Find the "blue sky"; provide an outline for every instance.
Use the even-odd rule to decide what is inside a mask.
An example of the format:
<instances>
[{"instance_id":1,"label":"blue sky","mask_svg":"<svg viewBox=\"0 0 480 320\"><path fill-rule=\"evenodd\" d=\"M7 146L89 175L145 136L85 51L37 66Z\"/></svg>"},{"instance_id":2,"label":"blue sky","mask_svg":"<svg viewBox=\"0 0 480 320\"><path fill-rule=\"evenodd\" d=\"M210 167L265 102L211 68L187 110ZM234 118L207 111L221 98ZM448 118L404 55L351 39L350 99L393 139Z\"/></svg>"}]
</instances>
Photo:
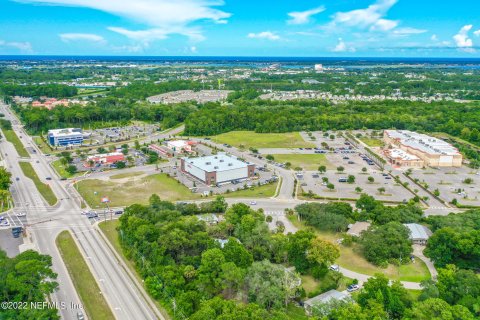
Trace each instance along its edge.
<instances>
[{"instance_id":1,"label":"blue sky","mask_svg":"<svg viewBox=\"0 0 480 320\"><path fill-rule=\"evenodd\" d=\"M438 0L305 0L299 1L281 0L52 0L0 0L0 54L119 55L281 56L395 56L432 57L480 57L480 2L475 0L442 1Z\"/></svg>"}]
</instances>

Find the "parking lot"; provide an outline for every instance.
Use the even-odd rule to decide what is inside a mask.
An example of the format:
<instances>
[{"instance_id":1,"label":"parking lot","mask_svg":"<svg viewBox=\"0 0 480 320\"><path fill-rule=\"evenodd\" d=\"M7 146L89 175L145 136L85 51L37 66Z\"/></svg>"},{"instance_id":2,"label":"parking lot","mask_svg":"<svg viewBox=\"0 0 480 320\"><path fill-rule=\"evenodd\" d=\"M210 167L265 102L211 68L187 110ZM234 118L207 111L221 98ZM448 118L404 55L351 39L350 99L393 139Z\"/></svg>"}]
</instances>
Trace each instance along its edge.
<instances>
[{"instance_id":1,"label":"parking lot","mask_svg":"<svg viewBox=\"0 0 480 320\"><path fill-rule=\"evenodd\" d=\"M94 146L101 145L112 142L119 142L134 139L138 139L143 137L152 135L156 132L160 130L160 126L153 124L143 124L139 125L133 125L121 127L102 128L100 129L84 130L84 135L89 136L84 139L83 146Z\"/></svg>"},{"instance_id":2,"label":"parking lot","mask_svg":"<svg viewBox=\"0 0 480 320\"><path fill-rule=\"evenodd\" d=\"M418 179L418 183L428 187L428 189L432 192L438 188L439 193L439 197L446 201L450 202L455 198L461 205L467 205L480 206L480 187L479 189L480 176L477 170L475 170L464 166L459 168L432 168L413 170L410 176L413 179Z\"/></svg>"},{"instance_id":3,"label":"parking lot","mask_svg":"<svg viewBox=\"0 0 480 320\"><path fill-rule=\"evenodd\" d=\"M312 191L315 194L322 197L329 197L354 199L358 199L361 193L369 194L379 200L401 202L412 198L414 195L402 186L396 183L389 175L376 170L371 170L366 174L362 172L354 172L350 170L340 173L330 170L322 174L317 174L314 172L305 172L303 176L298 178L301 187L304 192ZM349 174L355 176L355 182L351 183L345 182L339 182L339 180L348 179ZM323 178L328 178L328 182L334 185L333 191L327 187L327 182L323 182ZM373 182L369 182L369 177L374 178ZM356 192L356 188L361 188L360 192ZM384 188L384 190L379 191L380 188Z\"/></svg>"}]
</instances>

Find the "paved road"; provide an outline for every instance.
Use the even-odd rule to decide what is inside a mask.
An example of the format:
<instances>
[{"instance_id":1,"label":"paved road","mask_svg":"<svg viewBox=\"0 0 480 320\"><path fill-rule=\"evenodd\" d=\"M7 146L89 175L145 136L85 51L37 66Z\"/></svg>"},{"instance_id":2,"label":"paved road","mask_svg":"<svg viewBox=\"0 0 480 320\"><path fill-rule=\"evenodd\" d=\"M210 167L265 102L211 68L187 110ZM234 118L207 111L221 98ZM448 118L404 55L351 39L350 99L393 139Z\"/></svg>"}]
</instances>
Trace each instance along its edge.
<instances>
[{"instance_id":1,"label":"paved road","mask_svg":"<svg viewBox=\"0 0 480 320\"><path fill-rule=\"evenodd\" d=\"M53 268L58 275L59 289L52 297L54 301L80 304L80 300L72 284L55 244L55 237L63 230L70 230L76 239L84 256L99 284L101 290L117 319L163 319L162 315L154 307L141 286L121 268L115 256L86 217L80 215L80 209L74 189L67 187L66 183L59 181L54 171L48 164L47 160L36 147L32 140L18 124L14 116L4 105L0 105L0 112L4 113L6 119L12 120L14 130L21 136L23 144L36 149L38 153L31 153L31 159L20 159L12 144L2 139L0 143L0 149L2 153L6 153L5 162L14 179L12 187L12 193L16 207L22 208L27 212L28 230L31 235L33 242L40 252L52 256ZM46 204L31 180L25 177L18 163L20 161L30 161L41 180L49 184L59 200L57 204L51 207ZM67 309L59 311L63 319L76 319L77 310ZM47 181L45 177L52 177L52 180Z\"/></svg>"}]
</instances>

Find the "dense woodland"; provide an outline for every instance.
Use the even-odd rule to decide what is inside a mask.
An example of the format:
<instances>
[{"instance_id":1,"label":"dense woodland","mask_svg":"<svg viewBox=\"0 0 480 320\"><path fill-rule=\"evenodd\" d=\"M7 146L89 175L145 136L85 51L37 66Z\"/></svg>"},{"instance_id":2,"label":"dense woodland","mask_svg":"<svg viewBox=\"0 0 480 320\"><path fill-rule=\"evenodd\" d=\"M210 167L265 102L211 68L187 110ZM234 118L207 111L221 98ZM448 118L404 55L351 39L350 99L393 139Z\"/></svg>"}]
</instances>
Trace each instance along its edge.
<instances>
[{"instance_id":1,"label":"dense woodland","mask_svg":"<svg viewBox=\"0 0 480 320\"><path fill-rule=\"evenodd\" d=\"M338 245L319 239L311 230L301 230L294 234L271 233L265 222L266 216L260 211L256 211L243 204L236 204L227 209L224 200L220 197L202 209L193 204L172 204L152 195L149 205L131 205L120 219L119 233L122 245L128 257L135 262L146 284L148 292L163 304L176 319L290 319L287 306L306 297L299 283L299 274L309 274L321 282L320 293L337 287L342 275L327 268L339 257ZM354 300L318 306L314 312L314 319L350 320L355 319L474 319L474 314L479 315L480 280L474 273L447 263L440 271L437 282L427 281L423 284L424 288L418 300L413 298L398 281L389 286L389 280L379 274L366 283ZM412 243L394 240L408 238L408 230L398 222L390 221L383 224L376 224L360 241L371 241L388 248L397 256L399 251L405 250L408 258ZM326 206L296 207L305 215L342 215L348 219L362 215L341 203ZM208 225L190 214L206 211L224 212L225 220L216 225ZM369 199L363 199L364 207L376 204ZM226 240L222 246L219 239Z\"/></svg>"},{"instance_id":2,"label":"dense woodland","mask_svg":"<svg viewBox=\"0 0 480 320\"><path fill-rule=\"evenodd\" d=\"M25 302L21 307L10 307L4 308L4 303L0 309L0 319L59 319L57 309L47 307L36 309L30 307L30 302L34 303L46 301L48 296L59 286L55 281L57 275L51 270L52 264L51 257L46 255L42 255L35 251L29 250L19 254L14 258L10 258L6 256L5 252L0 250L0 300L3 302Z\"/></svg>"}]
</instances>

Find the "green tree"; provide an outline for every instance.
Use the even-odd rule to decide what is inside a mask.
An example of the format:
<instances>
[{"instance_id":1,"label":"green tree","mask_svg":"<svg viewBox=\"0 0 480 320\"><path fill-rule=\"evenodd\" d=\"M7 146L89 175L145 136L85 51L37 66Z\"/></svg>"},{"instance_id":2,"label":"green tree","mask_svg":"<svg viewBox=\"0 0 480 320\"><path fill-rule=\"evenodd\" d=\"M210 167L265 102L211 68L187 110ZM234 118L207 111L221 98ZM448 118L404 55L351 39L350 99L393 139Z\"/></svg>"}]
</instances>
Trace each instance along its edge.
<instances>
[{"instance_id":1,"label":"green tree","mask_svg":"<svg viewBox=\"0 0 480 320\"><path fill-rule=\"evenodd\" d=\"M316 263L322 266L327 267L335 262L339 258L340 254L339 247L330 242L317 237L312 239L310 243L310 247L308 250L307 257L311 262Z\"/></svg>"},{"instance_id":2,"label":"green tree","mask_svg":"<svg viewBox=\"0 0 480 320\"><path fill-rule=\"evenodd\" d=\"M318 172L321 173L325 173L326 171L326 166L324 165L322 165L318 167Z\"/></svg>"},{"instance_id":3,"label":"green tree","mask_svg":"<svg viewBox=\"0 0 480 320\"><path fill-rule=\"evenodd\" d=\"M11 183L12 183L11 178L11 173L6 170L5 167L0 167L0 190L9 190Z\"/></svg>"},{"instance_id":4,"label":"green tree","mask_svg":"<svg viewBox=\"0 0 480 320\"><path fill-rule=\"evenodd\" d=\"M300 277L293 272L280 265L273 264L267 260L256 262L255 261L247 271L245 279L245 285L247 289L248 299L250 302L254 302L267 309L277 309L287 305L289 301L295 297L297 288L300 286L301 282Z\"/></svg>"},{"instance_id":5,"label":"green tree","mask_svg":"<svg viewBox=\"0 0 480 320\"><path fill-rule=\"evenodd\" d=\"M351 184L355 183L355 176L353 175L349 175L347 179L347 182Z\"/></svg>"},{"instance_id":6,"label":"green tree","mask_svg":"<svg viewBox=\"0 0 480 320\"><path fill-rule=\"evenodd\" d=\"M228 242L224 246L223 251L226 261L235 263L236 266L242 268L246 268L250 266L253 262L253 257L251 253L240 243L234 238L229 238Z\"/></svg>"},{"instance_id":7,"label":"green tree","mask_svg":"<svg viewBox=\"0 0 480 320\"><path fill-rule=\"evenodd\" d=\"M200 266L198 270L198 285L200 290L207 294L207 296L213 296L219 292L222 287L222 266L225 262L225 257L220 249L215 248L213 249L209 249L202 253Z\"/></svg>"},{"instance_id":8,"label":"green tree","mask_svg":"<svg viewBox=\"0 0 480 320\"><path fill-rule=\"evenodd\" d=\"M374 264L381 265L386 264L388 260L393 258L401 260L408 260L413 249L409 237L409 230L399 222L389 222L387 224L371 228L361 233L360 241L363 253L366 259Z\"/></svg>"},{"instance_id":9,"label":"green tree","mask_svg":"<svg viewBox=\"0 0 480 320\"><path fill-rule=\"evenodd\" d=\"M411 309L406 312L404 319L409 320L433 320L431 319L440 320L473 320L474 317L467 308L459 305L453 306L453 307L443 300L436 298L431 298L424 301L419 302L415 303Z\"/></svg>"},{"instance_id":10,"label":"green tree","mask_svg":"<svg viewBox=\"0 0 480 320\"><path fill-rule=\"evenodd\" d=\"M65 170L70 174L72 175L76 173L77 171L77 167L74 165L69 165Z\"/></svg>"},{"instance_id":11,"label":"green tree","mask_svg":"<svg viewBox=\"0 0 480 320\"><path fill-rule=\"evenodd\" d=\"M373 277L368 279L368 281L364 284L363 288L359 294L357 300L360 306L364 308L368 306L371 301L374 301L382 305L384 310L388 313L389 317L393 319L401 319L406 311L412 304L411 298L408 292L399 281L394 281L390 286L389 279L382 274L377 274Z\"/></svg>"}]
</instances>

